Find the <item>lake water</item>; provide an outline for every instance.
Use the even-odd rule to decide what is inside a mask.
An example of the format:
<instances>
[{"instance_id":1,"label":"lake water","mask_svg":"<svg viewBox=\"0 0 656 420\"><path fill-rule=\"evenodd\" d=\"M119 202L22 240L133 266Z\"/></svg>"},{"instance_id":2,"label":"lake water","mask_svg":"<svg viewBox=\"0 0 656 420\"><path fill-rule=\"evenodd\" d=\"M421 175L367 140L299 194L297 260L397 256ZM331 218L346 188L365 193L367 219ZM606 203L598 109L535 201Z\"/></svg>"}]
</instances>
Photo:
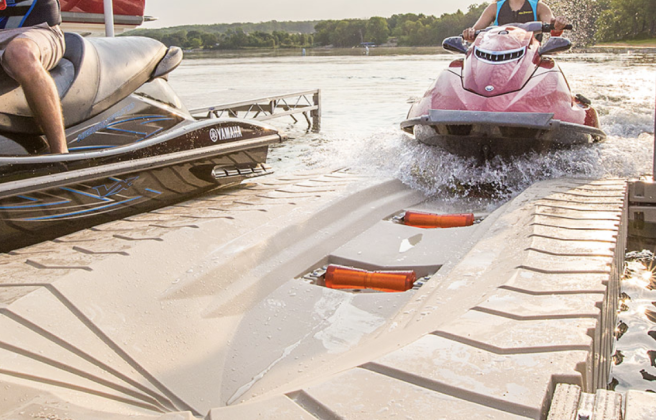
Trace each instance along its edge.
<instances>
[{"instance_id":1,"label":"lake water","mask_svg":"<svg viewBox=\"0 0 656 420\"><path fill-rule=\"evenodd\" d=\"M500 198L505 199L520 192L537 180L564 176L587 177L631 177L651 172L654 122L654 99L656 83L656 55L632 54L609 55L595 54L567 54L560 57L559 62L574 92L590 98L600 114L602 127L611 136L605 143L578 149L507 161L495 160L482 167L415 142L399 130L399 123L405 119L410 102L420 97L454 56L449 54L436 54L437 49L420 49L421 54L399 55L379 55L375 49L366 57L358 49L348 51L357 55L326 56L274 55L226 53L186 60L171 77L172 84L189 108L206 106L310 89L322 89L323 105L322 132L318 135L303 135L304 123L295 128L278 121L294 138L286 145L273 151L270 163L279 171L292 171L301 168L327 166L347 166L395 177L430 194L462 193L464 185L484 185L494 187Z\"/></svg>"},{"instance_id":2,"label":"lake water","mask_svg":"<svg viewBox=\"0 0 656 420\"><path fill-rule=\"evenodd\" d=\"M508 160L497 159L478 167L474 161L448 155L438 149L419 144L400 131L399 124L405 118L411 102L420 97L452 59L452 55L436 54L437 49L404 50L407 55L381 54L374 49L368 57L359 50L346 51L346 55L331 56L325 52L307 56L284 54L225 53L199 56L186 60L171 77L171 83L188 107L195 108L317 88L323 90L322 133L306 135L303 121L297 127L282 120L274 123L289 132L291 140L272 150L269 161L277 172L291 172L302 169L347 167L381 176L394 177L430 195L455 202L485 193L485 204L491 209L539 180L562 177L635 177L652 172L654 117L656 86L656 55L634 54L567 54L559 57L559 63L575 93L580 93L592 100L600 115L602 127L610 136L606 142L586 147ZM656 390L656 314L650 318L638 300L656 295L628 280L623 291L634 300L621 315L620 329L627 327L618 343L618 364L613 375L617 391L629 389ZM651 283L640 276L645 286Z\"/></svg>"}]
</instances>

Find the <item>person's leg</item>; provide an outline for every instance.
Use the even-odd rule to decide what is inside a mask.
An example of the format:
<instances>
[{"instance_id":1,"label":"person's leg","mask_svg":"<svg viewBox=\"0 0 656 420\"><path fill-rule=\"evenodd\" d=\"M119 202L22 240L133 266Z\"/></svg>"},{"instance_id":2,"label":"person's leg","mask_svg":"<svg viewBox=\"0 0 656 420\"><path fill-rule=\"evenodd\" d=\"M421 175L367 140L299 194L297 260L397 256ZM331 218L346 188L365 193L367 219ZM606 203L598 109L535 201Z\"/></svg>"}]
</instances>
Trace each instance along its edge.
<instances>
[{"instance_id":1,"label":"person's leg","mask_svg":"<svg viewBox=\"0 0 656 420\"><path fill-rule=\"evenodd\" d=\"M36 121L40 126L47 138L52 153L68 153L61 104L55 83L40 61L41 52L35 42L26 38L16 38L7 45L2 59L3 65L22 87L29 105L34 115Z\"/></svg>"}]
</instances>

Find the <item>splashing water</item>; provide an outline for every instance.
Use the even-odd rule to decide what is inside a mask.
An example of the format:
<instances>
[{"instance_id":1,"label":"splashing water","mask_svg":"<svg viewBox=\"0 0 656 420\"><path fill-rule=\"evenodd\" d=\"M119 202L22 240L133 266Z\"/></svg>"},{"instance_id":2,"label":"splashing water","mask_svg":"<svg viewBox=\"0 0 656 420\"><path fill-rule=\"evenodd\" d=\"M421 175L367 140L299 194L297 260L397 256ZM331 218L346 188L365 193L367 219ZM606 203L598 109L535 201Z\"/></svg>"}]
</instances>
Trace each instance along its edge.
<instances>
[{"instance_id":1,"label":"splashing water","mask_svg":"<svg viewBox=\"0 0 656 420\"><path fill-rule=\"evenodd\" d=\"M549 3L553 11L555 16L565 15L569 21L573 23L575 27L575 31L567 35L575 42L580 45L590 45L593 41L597 27L596 22L600 14L598 5L596 0L555 0Z\"/></svg>"},{"instance_id":2,"label":"splashing water","mask_svg":"<svg viewBox=\"0 0 656 420\"><path fill-rule=\"evenodd\" d=\"M480 166L475 158L463 158L445 152L439 148L425 145L398 130L389 130L359 138L323 138L304 150L299 156L301 164L310 167L328 166L338 161L340 165L383 177L395 177L411 187L420 190L429 196L466 197L472 195L481 194L503 199L516 195L537 181L563 177L591 178L629 177L644 173L651 166L653 139L648 133L629 140L615 136L604 143L541 154L534 153L512 159L496 157Z\"/></svg>"},{"instance_id":3,"label":"splashing water","mask_svg":"<svg viewBox=\"0 0 656 420\"><path fill-rule=\"evenodd\" d=\"M535 153L510 159L497 157L481 165L475 160L452 155L439 148L421 144L396 127L365 132L349 132L331 131L325 135L304 136L291 142L285 161L297 160L295 165L285 167L289 170L298 170L298 165L316 168L338 164L378 176L392 176L428 195L454 199L476 195L484 195L503 200L516 195L537 181L562 177L591 178L635 177L652 172L653 149L655 74L650 60L641 56L588 54L564 56L561 65L572 86L592 100L599 114L602 128L609 136L605 142L539 154ZM304 150L296 155L288 153L298 146Z\"/></svg>"}]
</instances>

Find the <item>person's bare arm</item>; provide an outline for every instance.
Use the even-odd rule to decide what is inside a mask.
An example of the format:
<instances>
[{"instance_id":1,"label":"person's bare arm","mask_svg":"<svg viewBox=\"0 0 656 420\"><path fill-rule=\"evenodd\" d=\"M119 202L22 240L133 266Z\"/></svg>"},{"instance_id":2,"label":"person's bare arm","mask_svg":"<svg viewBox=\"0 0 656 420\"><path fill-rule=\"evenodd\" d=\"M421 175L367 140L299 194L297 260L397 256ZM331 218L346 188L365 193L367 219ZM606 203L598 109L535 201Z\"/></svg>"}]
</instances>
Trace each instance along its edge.
<instances>
[{"instance_id":1,"label":"person's bare arm","mask_svg":"<svg viewBox=\"0 0 656 420\"><path fill-rule=\"evenodd\" d=\"M496 2L493 2L485 9L481 16L478 20L473 27L465 29L462 35L465 40L471 42L475 39L475 34L476 30L480 30L486 28L492 24L495 20L497 10L497 6Z\"/></svg>"},{"instance_id":2,"label":"person's bare arm","mask_svg":"<svg viewBox=\"0 0 656 420\"><path fill-rule=\"evenodd\" d=\"M554 16L549 6L541 2L538 5L537 13L539 22L540 21L554 24L555 30L557 32L562 32L565 27L568 23L568 19L563 16L554 17Z\"/></svg>"}]
</instances>

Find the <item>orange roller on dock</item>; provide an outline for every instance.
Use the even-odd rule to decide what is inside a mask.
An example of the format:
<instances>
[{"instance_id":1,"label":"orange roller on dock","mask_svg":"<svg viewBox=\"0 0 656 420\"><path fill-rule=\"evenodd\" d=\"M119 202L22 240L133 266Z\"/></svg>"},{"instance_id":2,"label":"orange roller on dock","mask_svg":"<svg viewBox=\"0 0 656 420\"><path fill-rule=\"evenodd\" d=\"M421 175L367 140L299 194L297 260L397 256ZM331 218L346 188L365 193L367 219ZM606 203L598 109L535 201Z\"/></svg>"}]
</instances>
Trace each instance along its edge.
<instances>
[{"instance_id":1,"label":"orange roller on dock","mask_svg":"<svg viewBox=\"0 0 656 420\"><path fill-rule=\"evenodd\" d=\"M448 228L472 226L474 222L474 214L449 214L443 215L420 212L412 211L407 211L402 219L404 224L415 227L424 228Z\"/></svg>"},{"instance_id":2,"label":"orange roller on dock","mask_svg":"<svg viewBox=\"0 0 656 420\"><path fill-rule=\"evenodd\" d=\"M416 273L413 271L379 271L373 272L335 265L329 265L325 274L325 281L326 287L334 289L369 289L387 292L403 292L411 289L416 281Z\"/></svg>"}]
</instances>

